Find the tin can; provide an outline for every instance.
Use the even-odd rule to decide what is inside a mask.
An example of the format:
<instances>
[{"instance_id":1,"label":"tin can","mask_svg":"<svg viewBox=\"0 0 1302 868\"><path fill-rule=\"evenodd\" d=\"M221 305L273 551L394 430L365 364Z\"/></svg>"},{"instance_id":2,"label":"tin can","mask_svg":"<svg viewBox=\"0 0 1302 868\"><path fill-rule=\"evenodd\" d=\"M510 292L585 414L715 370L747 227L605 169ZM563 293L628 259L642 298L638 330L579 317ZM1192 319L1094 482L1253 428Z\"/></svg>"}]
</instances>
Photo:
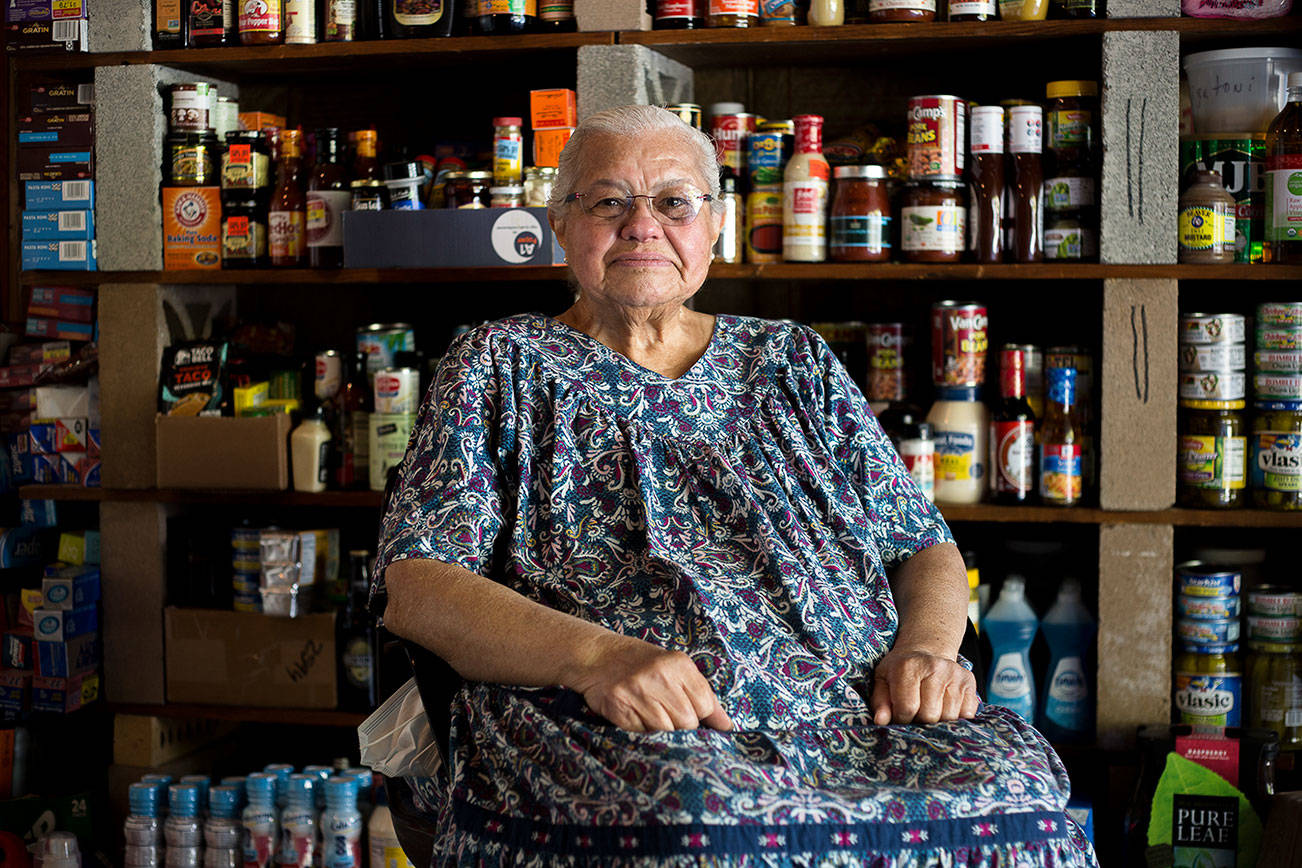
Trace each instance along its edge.
<instances>
[{"instance_id":1,"label":"tin can","mask_svg":"<svg viewBox=\"0 0 1302 868\"><path fill-rule=\"evenodd\" d=\"M1181 315L1179 338L1180 343L1191 344L1241 343L1246 340L1246 323L1243 315L1230 313L1224 314L1190 313Z\"/></svg>"},{"instance_id":2,"label":"tin can","mask_svg":"<svg viewBox=\"0 0 1302 868\"><path fill-rule=\"evenodd\" d=\"M1247 638L1253 641L1294 643L1302 640L1302 619L1295 615L1282 616L1248 615L1246 619L1247 625Z\"/></svg>"},{"instance_id":3,"label":"tin can","mask_svg":"<svg viewBox=\"0 0 1302 868\"><path fill-rule=\"evenodd\" d=\"M794 134L792 130L776 129L762 129L749 135L747 139L747 167L752 188L783 184L785 166L791 155L794 141Z\"/></svg>"},{"instance_id":4,"label":"tin can","mask_svg":"<svg viewBox=\"0 0 1302 868\"><path fill-rule=\"evenodd\" d=\"M961 180L965 167L967 102L960 97L949 95L926 95L909 98L907 114L907 156L910 178L916 180Z\"/></svg>"},{"instance_id":5,"label":"tin can","mask_svg":"<svg viewBox=\"0 0 1302 868\"><path fill-rule=\"evenodd\" d=\"M403 323L371 324L357 329L357 350L365 356L365 366L368 376L373 376L376 372L393 366L394 355L398 352L415 350L414 330L411 325Z\"/></svg>"},{"instance_id":6,"label":"tin can","mask_svg":"<svg viewBox=\"0 0 1302 868\"><path fill-rule=\"evenodd\" d=\"M1245 345L1241 343L1227 343L1223 344L1181 344L1178 351L1179 361L1179 370L1183 372L1192 372L1209 371L1218 372L1243 371L1246 366L1246 352Z\"/></svg>"},{"instance_id":7,"label":"tin can","mask_svg":"<svg viewBox=\"0 0 1302 868\"><path fill-rule=\"evenodd\" d=\"M314 394L318 401L329 401L334 399L342 388L343 378L343 357L337 350L326 350L317 353L315 357Z\"/></svg>"},{"instance_id":8,"label":"tin can","mask_svg":"<svg viewBox=\"0 0 1302 868\"><path fill-rule=\"evenodd\" d=\"M1181 141L1181 176L1187 183L1199 169L1219 172L1225 189L1235 201L1235 263L1258 263L1262 262L1265 207L1264 167L1265 155L1264 134L1225 134L1214 138L1186 138Z\"/></svg>"},{"instance_id":9,"label":"tin can","mask_svg":"<svg viewBox=\"0 0 1302 868\"><path fill-rule=\"evenodd\" d=\"M1197 620L1212 620L1233 619L1239 617L1241 608L1241 599L1237 596L1211 597L1179 594L1177 598L1176 613L1181 618Z\"/></svg>"},{"instance_id":10,"label":"tin can","mask_svg":"<svg viewBox=\"0 0 1302 868\"><path fill-rule=\"evenodd\" d=\"M1258 328L1256 332L1256 349L1261 350L1296 351L1302 350L1302 328L1284 327L1268 327L1266 328Z\"/></svg>"},{"instance_id":11,"label":"tin can","mask_svg":"<svg viewBox=\"0 0 1302 868\"><path fill-rule=\"evenodd\" d=\"M702 109L699 104L691 103L668 104L664 108L668 111L676 115L689 125L698 130L702 130Z\"/></svg>"},{"instance_id":12,"label":"tin can","mask_svg":"<svg viewBox=\"0 0 1302 868\"><path fill-rule=\"evenodd\" d=\"M212 132L217 99L217 86L202 82L173 84L170 89L169 128L172 132L186 132L205 133Z\"/></svg>"},{"instance_id":13,"label":"tin can","mask_svg":"<svg viewBox=\"0 0 1302 868\"><path fill-rule=\"evenodd\" d=\"M1240 634L1240 622L1236 619L1178 619L1176 625L1176 635L1181 642L1191 645L1216 646L1234 643L1238 641Z\"/></svg>"},{"instance_id":14,"label":"tin can","mask_svg":"<svg viewBox=\"0 0 1302 868\"><path fill-rule=\"evenodd\" d=\"M867 328L868 373L866 398L871 402L904 401L906 393L906 386L904 364L904 351L906 340L903 323L871 323Z\"/></svg>"},{"instance_id":15,"label":"tin can","mask_svg":"<svg viewBox=\"0 0 1302 868\"><path fill-rule=\"evenodd\" d=\"M1178 593L1189 596L1210 597L1221 597L1239 594L1242 582L1242 574L1234 570L1225 570L1197 561L1191 561L1176 566Z\"/></svg>"},{"instance_id":16,"label":"tin can","mask_svg":"<svg viewBox=\"0 0 1302 868\"><path fill-rule=\"evenodd\" d=\"M405 455L410 437L416 418L414 414L390 414L370 413L368 421L368 460L371 491L385 491L389 470L401 463Z\"/></svg>"},{"instance_id":17,"label":"tin can","mask_svg":"<svg viewBox=\"0 0 1302 868\"><path fill-rule=\"evenodd\" d=\"M1267 371L1281 373L1302 373L1302 351L1263 350L1254 353L1255 368L1259 371Z\"/></svg>"},{"instance_id":18,"label":"tin can","mask_svg":"<svg viewBox=\"0 0 1302 868\"><path fill-rule=\"evenodd\" d=\"M1202 401L1233 401L1244 400L1246 393L1246 375L1241 371L1219 372L1184 372L1179 375L1179 396L1181 400Z\"/></svg>"},{"instance_id":19,"label":"tin can","mask_svg":"<svg viewBox=\"0 0 1302 868\"><path fill-rule=\"evenodd\" d=\"M976 387L983 384L986 354L988 347L988 319L986 306L982 304L951 301L942 301L932 305L932 365L933 383L938 387Z\"/></svg>"},{"instance_id":20,"label":"tin can","mask_svg":"<svg viewBox=\"0 0 1302 868\"><path fill-rule=\"evenodd\" d=\"M745 260L752 263L770 263L782 261L783 241L783 195L781 187L752 190L746 200Z\"/></svg>"},{"instance_id":21,"label":"tin can","mask_svg":"<svg viewBox=\"0 0 1302 868\"><path fill-rule=\"evenodd\" d=\"M1250 590L1247 594L1248 600L1248 610L1250 614L1272 617L1302 616L1302 593L1281 586L1263 585Z\"/></svg>"},{"instance_id":22,"label":"tin can","mask_svg":"<svg viewBox=\"0 0 1302 868\"><path fill-rule=\"evenodd\" d=\"M1302 375L1294 374L1282 374L1270 372L1262 372L1254 375L1254 394L1257 399L1292 401L1302 401Z\"/></svg>"},{"instance_id":23,"label":"tin can","mask_svg":"<svg viewBox=\"0 0 1302 868\"><path fill-rule=\"evenodd\" d=\"M1269 326L1302 327L1302 302L1266 302L1258 305L1256 321L1257 327Z\"/></svg>"},{"instance_id":24,"label":"tin can","mask_svg":"<svg viewBox=\"0 0 1302 868\"><path fill-rule=\"evenodd\" d=\"M746 143L749 135L755 131L758 117L749 113L718 114L711 118L711 135L715 142L717 155L720 166L730 166L739 177L743 177L746 170Z\"/></svg>"},{"instance_id":25,"label":"tin can","mask_svg":"<svg viewBox=\"0 0 1302 868\"><path fill-rule=\"evenodd\" d=\"M373 380L373 391L375 412L381 414L413 414L417 412L420 397L419 392L419 371L413 368L399 368L389 367L375 373Z\"/></svg>"}]
</instances>

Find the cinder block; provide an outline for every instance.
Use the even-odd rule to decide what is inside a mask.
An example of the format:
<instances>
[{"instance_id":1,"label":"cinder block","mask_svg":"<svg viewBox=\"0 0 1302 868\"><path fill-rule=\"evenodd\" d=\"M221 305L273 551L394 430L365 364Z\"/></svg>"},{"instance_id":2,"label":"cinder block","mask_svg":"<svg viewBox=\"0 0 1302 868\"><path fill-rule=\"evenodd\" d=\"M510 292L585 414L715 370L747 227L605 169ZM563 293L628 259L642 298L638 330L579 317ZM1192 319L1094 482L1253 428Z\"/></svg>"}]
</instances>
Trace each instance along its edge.
<instances>
[{"instance_id":1,"label":"cinder block","mask_svg":"<svg viewBox=\"0 0 1302 868\"><path fill-rule=\"evenodd\" d=\"M582 46L578 51L577 96L580 122L588 116L607 109L630 104L661 105L693 101L693 72L691 68L640 45Z\"/></svg>"},{"instance_id":2,"label":"cinder block","mask_svg":"<svg viewBox=\"0 0 1302 868\"><path fill-rule=\"evenodd\" d=\"M1098 730L1100 745L1113 748L1132 744L1138 725L1168 723L1171 715L1173 528L1169 525L1106 524L1100 527L1099 557Z\"/></svg>"},{"instance_id":3,"label":"cinder block","mask_svg":"<svg viewBox=\"0 0 1302 868\"><path fill-rule=\"evenodd\" d=\"M96 220L98 266L101 271L158 270L162 267L162 216L159 192L167 127L165 91L171 84L203 80L217 85L222 96L238 97L238 87L231 83L155 64L96 68Z\"/></svg>"},{"instance_id":4,"label":"cinder block","mask_svg":"<svg viewBox=\"0 0 1302 868\"><path fill-rule=\"evenodd\" d=\"M94 0L89 6L89 48L91 52L140 51L152 49L152 3L148 0Z\"/></svg>"},{"instance_id":5,"label":"cinder block","mask_svg":"<svg viewBox=\"0 0 1302 868\"><path fill-rule=\"evenodd\" d=\"M1121 264L1174 264L1177 260L1177 215L1179 164L1179 34L1172 31L1122 31L1103 33L1102 85L1102 114L1103 160L1101 186L1101 262Z\"/></svg>"},{"instance_id":6,"label":"cinder block","mask_svg":"<svg viewBox=\"0 0 1302 868\"><path fill-rule=\"evenodd\" d=\"M578 31L603 31L652 30L652 19L646 10L646 4L640 0L574 0L574 10Z\"/></svg>"},{"instance_id":7,"label":"cinder block","mask_svg":"<svg viewBox=\"0 0 1302 868\"><path fill-rule=\"evenodd\" d=\"M1107 0L1107 18L1140 18L1181 17L1181 5L1180 0Z\"/></svg>"},{"instance_id":8,"label":"cinder block","mask_svg":"<svg viewBox=\"0 0 1302 868\"><path fill-rule=\"evenodd\" d=\"M1174 504L1176 481L1178 371L1177 366L1178 288L1176 280L1150 280L1110 279L1104 281L1101 426L1100 503L1105 509L1158 510Z\"/></svg>"},{"instance_id":9,"label":"cinder block","mask_svg":"<svg viewBox=\"0 0 1302 868\"><path fill-rule=\"evenodd\" d=\"M165 702L163 610L166 590L165 563L167 506L158 503L106 501L101 505L100 520L102 539L102 588L105 694L110 702L159 704Z\"/></svg>"}]
</instances>

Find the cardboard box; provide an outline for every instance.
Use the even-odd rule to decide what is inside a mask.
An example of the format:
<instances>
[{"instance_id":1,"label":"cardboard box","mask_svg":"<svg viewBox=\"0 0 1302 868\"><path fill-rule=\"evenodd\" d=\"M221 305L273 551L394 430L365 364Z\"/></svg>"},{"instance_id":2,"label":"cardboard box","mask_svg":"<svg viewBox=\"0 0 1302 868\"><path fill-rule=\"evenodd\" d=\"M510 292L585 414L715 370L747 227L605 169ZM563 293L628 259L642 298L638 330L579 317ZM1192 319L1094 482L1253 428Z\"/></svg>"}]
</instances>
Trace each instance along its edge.
<instances>
[{"instance_id":1,"label":"cardboard box","mask_svg":"<svg viewBox=\"0 0 1302 868\"><path fill-rule=\"evenodd\" d=\"M541 167L558 167L560 154L573 132L571 128L541 130L535 131L533 135L533 165Z\"/></svg>"},{"instance_id":2,"label":"cardboard box","mask_svg":"<svg viewBox=\"0 0 1302 868\"><path fill-rule=\"evenodd\" d=\"M46 365L13 365L0 368L0 389L29 387L34 384L36 376L43 370L49 366Z\"/></svg>"},{"instance_id":3,"label":"cardboard box","mask_svg":"<svg viewBox=\"0 0 1302 868\"><path fill-rule=\"evenodd\" d=\"M99 602L101 595L101 574L98 566L47 567L42 581L43 609L73 610Z\"/></svg>"},{"instance_id":4,"label":"cardboard box","mask_svg":"<svg viewBox=\"0 0 1302 868\"><path fill-rule=\"evenodd\" d=\"M89 22L85 18L72 20L18 22L5 24L7 38L5 49L12 52L49 51L89 52Z\"/></svg>"},{"instance_id":5,"label":"cardboard box","mask_svg":"<svg viewBox=\"0 0 1302 868\"><path fill-rule=\"evenodd\" d=\"M0 650L0 664L6 669L30 672L34 668L35 654L34 638L31 634L18 632L5 632L2 639L3 646Z\"/></svg>"},{"instance_id":6,"label":"cardboard box","mask_svg":"<svg viewBox=\"0 0 1302 868\"><path fill-rule=\"evenodd\" d=\"M36 412L39 418L47 420L66 418L90 417L90 389L85 386L63 386L41 386L36 388Z\"/></svg>"},{"instance_id":7,"label":"cardboard box","mask_svg":"<svg viewBox=\"0 0 1302 868\"><path fill-rule=\"evenodd\" d=\"M79 465L80 483L85 488L98 488L102 487L101 473L102 469L102 461L98 458L85 457Z\"/></svg>"},{"instance_id":8,"label":"cardboard box","mask_svg":"<svg viewBox=\"0 0 1302 868\"><path fill-rule=\"evenodd\" d=\"M0 710L20 714L25 713L31 709L31 699L33 674L29 671L25 672L7 670L0 670Z\"/></svg>"},{"instance_id":9,"label":"cardboard box","mask_svg":"<svg viewBox=\"0 0 1302 868\"><path fill-rule=\"evenodd\" d=\"M55 454L32 454L32 479L38 484L54 484L95 486L87 482L87 474L92 466L97 466L100 461L89 459L85 452L64 452Z\"/></svg>"},{"instance_id":10,"label":"cardboard box","mask_svg":"<svg viewBox=\"0 0 1302 868\"><path fill-rule=\"evenodd\" d=\"M216 270L221 268L221 207L219 187L162 187L164 270Z\"/></svg>"},{"instance_id":11,"label":"cardboard box","mask_svg":"<svg viewBox=\"0 0 1302 868\"><path fill-rule=\"evenodd\" d=\"M575 90L569 89L530 90L530 104L531 126L534 131L539 130L561 128L574 128L578 125Z\"/></svg>"},{"instance_id":12,"label":"cardboard box","mask_svg":"<svg viewBox=\"0 0 1302 868\"><path fill-rule=\"evenodd\" d=\"M36 499L22 498L20 506L20 523L24 525L46 528L53 528L58 526L57 505L56 501L48 499Z\"/></svg>"},{"instance_id":13,"label":"cardboard box","mask_svg":"<svg viewBox=\"0 0 1302 868\"><path fill-rule=\"evenodd\" d=\"M8 361L9 365L49 365L69 359L71 352L71 346L67 340L57 340L38 343L16 345L10 348ZM29 403L20 408L27 408L35 407L34 403ZM10 408L8 404L0 403L0 407Z\"/></svg>"},{"instance_id":14,"label":"cardboard box","mask_svg":"<svg viewBox=\"0 0 1302 868\"><path fill-rule=\"evenodd\" d=\"M21 241L21 270L97 271L96 241Z\"/></svg>"},{"instance_id":15,"label":"cardboard box","mask_svg":"<svg viewBox=\"0 0 1302 868\"><path fill-rule=\"evenodd\" d=\"M47 110L64 110L84 106L92 106L94 102L94 86L90 83L60 83L37 84L26 90L26 105L34 111Z\"/></svg>"},{"instance_id":16,"label":"cardboard box","mask_svg":"<svg viewBox=\"0 0 1302 868\"><path fill-rule=\"evenodd\" d=\"M17 154L18 179L22 181L63 181L94 178L93 149L38 145L19 148Z\"/></svg>"},{"instance_id":17,"label":"cardboard box","mask_svg":"<svg viewBox=\"0 0 1302 868\"><path fill-rule=\"evenodd\" d=\"M158 488L218 488L284 490L289 484L287 441L290 430L289 416L281 415L255 418L213 417L176 417L160 416L156 418L156 477Z\"/></svg>"},{"instance_id":18,"label":"cardboard box","mask_svg":"<svg viewBox=\"0 0 1302 868\"><path fill-rule=\"evenodd\" d=\"M8 0L5 4L5 23L22 23L36 21L48 21L89 18L86 0Z\"/></svg>"},{"instance_id":19,"label":"cardboard box","mask_svg":"<svg viewBox=\"0 0 1302 868\"><path fill-rule=\"evenodd\" d=\"M99 573L98 566L100 562L100 535L98 530L84 530L86 531L65 532L60 535L57 556L59 561L70 566L64 567L46 566L45 577L79 575L88 572L93 568L95 573Z\"/></svg>"},{"instance_id":20,"label":"cardboard box","mask_svg":"<svg viewBox=\"0 0 1302 868\"><path fill-rule=\"evenodd\" d=\"M25 334L30 337L44 337L83 341L90 341L95 339L96 328L93 323L76 322L40 317L28 316L25 325Z\"/></svg>"},{"instance_id":21,"label":"cardboard box","mask_svg":"<svg viewBox=\"0 0 1302 868\"><path fill-rule=\"evenodd\" d=\"M38 286L32 288L27 310L28 316L45 317L83 323L93 323L96 294L94 289L70 287L48 287ZM34 212L46 217L53 216L61 218L65 215L72 215L89 212L62 211L58 212ZM59 347L66 353L70 352L70 346L65 340L50 345ZM41 361L57 361L57 359L46 359L43 348Z\"/></svg>"},{"instance_id":22,"label":"cardboard box","mask_svg":"<svg viewBox=\"0 0 1302 868\"><path fill-rule=\"evenodd\" d=\"M92 672L98 668L101 662L101 642L98 634L89 634L61 642L36 641L36 676L44 678L66 678L77 675Z\"/></svg>"},{"instance_id":23,"label":"cardboard box","mask_svg":"<svg viewBox=\"0 0 1302 868\"><path fill-rule=\"evenodd\" d=\"M94 146L94 127L92 114L88 109L80 112L53 114L36 114L19 119L18 143L20 148L40 147L64 150L91 150Z\"/></svg>"},{"instance_id":24,"label":"cardboard box","mask_svg":"<svg viewBox=\"0 0 1302 868\"><path fill-rule=\"evenodd\" d=\"M87 431L87 458L93 460L100 458L101 442L100 428L93 424Z\"/></svg>"},{"instance_id":25,"label":"cardboard box","mask_svg":"<svg viewBox=\"0 0 1302 868\"><path fill-rule=\"evenodd\" d=\"M47 211L34 211L24 210L21 217L22 233L22 240L89 240L94 237L93 211L83 210Z\"/></svg>"},{"instance_id":26,"label":"cardboard box","mask_svg":"<svg viewBox=\"0 0 1302 868\"><path fill-rule=\"evenodd\" d=\"M24 206L28 211L43 210L94 209L94 180L47 180L45 181L27 181L24 185Z\"/></svg>"},{"instance_id":27,"label":"cardboard box","mask_svg":"<svg viewBox=\"0 0 1302 868\"><path fill-rule=\"evenodd\" d=\"M54 609L38 609L33 614L35 627L34 634L37 641L64 642L78 637L97 633L99 625L98 616L98 607L94 604L70 610Z\"/></svg>"},{"instance_id":28,"label":"cardboard box","mask_svg":"<svg viewBox=\"0 0 1302 868\"><path fill-rule=\"evenodd\" d=\"M95 701L99 696L99 673L89 673L62 678L48 678L37 676L32 678L32 710L65 713L71 713Z\"/></svg>"},{"instance_id":29,"label":"cardboard box","mask_svg":"<svg viewBox=\"0 0 1302 868\"><path fill-rule=\"evenodd\" d=\"M564 251L557 242L548 224L546 208L521 208L517 209L440 209L413 211L348 211L343 213L345 267L406 268L525 265L554 265L564 263Z\"/></svg>"},{"instance_id":30,"label":"cardboard box","mask_svg":"<svg viewBox=\"0 0 1302 868\"><path fill-rule=\"evenodd\" d=\"M282 129L286 127L286 121L285 117L266 112L255 111L251 112L242 112L238 113L239 129L244 130L261 130L269 128Z\"/></svg>"},{"instance_id":31,"label":"cardboard box","mask_svg":"<svg viewBox=\"0 0 1302 868\"><path fill-rule=\"evenodd\" d=\"M21 483L31 481L32 473L32 467L28 436L26 430L25 432L5 435L8 446L8 452L10 475L14 483Z\"/></svg>"},{"instance_id":32,"label":"cardboard box","mask_svg":"<svg viewBox=\"0 0 1302 868\"><path fill-rule=\"evenodd\" d=\"M115 714L114 719L113 761L116 765L154 768L191 754L228 735L236 729L237 723L202 719L187 719L181 720L163 717L126 714Z\"/></svg>"},{"instance_id":33,"label":"cardboard box","mask_svg":"<svg viewBox=\"0 0 1302 868\"><path fill-rule=\"evenodd\" d=\"M334 629L334 613L312 614L297 618L272 618L257 613L169 608L164 611L167 701L261 707L334 708L337 704Z\"/></svg>"},{"instance_id":34,"label":"cardboard box","mask_svg":"<svg viewBox=\"0 0 1302 868\"><path fill-rule=\"evenodd\" d=\"M0 412L0 434L25 433L35 420L35 415L33 411Z\"/></svg>"}]
</instances>

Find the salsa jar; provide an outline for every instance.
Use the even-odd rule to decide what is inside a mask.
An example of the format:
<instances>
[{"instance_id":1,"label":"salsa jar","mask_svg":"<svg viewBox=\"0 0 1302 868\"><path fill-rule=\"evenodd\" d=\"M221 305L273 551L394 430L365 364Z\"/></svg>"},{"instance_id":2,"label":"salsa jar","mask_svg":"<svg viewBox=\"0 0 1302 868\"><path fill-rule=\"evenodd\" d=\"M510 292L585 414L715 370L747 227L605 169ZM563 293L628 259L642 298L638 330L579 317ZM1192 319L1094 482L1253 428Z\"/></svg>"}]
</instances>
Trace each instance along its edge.
<instances>
[{"instance_id":1,"label":"salsa jar","mask_svg":"<svg viewBox=\"0 0 1302 868\"><path fill-rule=\"evenodd\" d=\"M216 136L210 133L170 133L166 140L168 186L214 186L217 180L218 144Z\"/></svg>"},{"instance_id":2,"label":"salsa jar","mask_svg":"<svg viewBox=\"0 0 1302 868\"><path fill-rule=\"evenodd\" d=\"M1257 403L1253 426L1250 469L1254 504L1259 507L1276 510L1302 510L1302 402L1274 401Z\"/></svg>"},{"instance_id":3,"label":"salsa jar","mask_svg":"<svg viewBox=\"0 0 1302 868\"><path fill-rule=\"evenodd\" d=\"M955 263L960 261L966 248L966 189L959 181L912 182L905 189L900 216L901 249L905 261L929 263Z\"/></svg>"},{"instance_id":4,"label":"salsa jar","mask_svg":"<svg viewBox=\"0 0 1302 868\"><path fill-rule=\"evenodd\" d=\"M222 268L227 269L253 268L268 265L268 241L267 210L254 199L224 202L221 226L222 246Z\"/></svg>"},{"instance_id":5,"label":"salsa jar","mask_svg":"<svg viewBox=\"0 0 1302 868\"><path fill-rule=\"evenodd\" d=\"M866 262L881 262L889 260L891 251L891 207L884 168L876 165L862 166L841 166L834 170L836 189L830 216L830 258L835 261Z\"/></svg>"},{"instance_id":6,"label":"salsa jar","mask_svg":"<svg viewBox=\"0 0 1302 868\"><path fill-rule=\"evenodd\" d=\"M1243 412L1245 401L1182 401L1178 461L1178 503L1185 507L1222 509L1243 507L1246 502L1247 459L1247 434Z\"/></svg>"},{"instance_id":7,"label":"salsa jar","mask_svg":"<svg viewBox=\"0 0 1302 868\"><path fill-rule=\"evenodd\" d=\"M708 0L706 23L708 27L760 27L760 0Z\"/></svg>"},{"instance_id":8,"label":"salsa jar","mask_svg":"<svg viewBox=\"0 0 1302 868\"><path fill-rule=\"evenodd\" d=\"M221 187L224 192L237 191L246 191L251 194L270 193L272 179L270 150L265 136L261 130L236 130L226 134L221 160Z\"/></svg>"},{"instance_id":9,"label":"salsa jar","mask_svg":"<svg viewBox=\"0 0 1302 868\"><path fill-rule=\"evenodd\" d=\"M869 22L876 23L911 22L934 21L936 17L936 0L869 0Z\"/></svg>"}]
</instances>

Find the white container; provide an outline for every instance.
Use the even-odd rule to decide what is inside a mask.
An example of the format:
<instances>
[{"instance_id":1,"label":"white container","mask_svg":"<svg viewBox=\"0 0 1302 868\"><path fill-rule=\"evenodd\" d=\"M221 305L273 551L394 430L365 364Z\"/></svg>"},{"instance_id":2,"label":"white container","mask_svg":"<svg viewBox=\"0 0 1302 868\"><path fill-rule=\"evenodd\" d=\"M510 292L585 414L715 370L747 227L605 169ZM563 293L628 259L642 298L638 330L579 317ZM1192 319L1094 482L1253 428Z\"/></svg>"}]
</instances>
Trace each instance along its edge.
<instances>
[{"instance_id":1,"label":"white container","mask_svg":"<svg viewBox=\"0 0 1302 868\"><path fill-rule=\"evenodd\" d=\"M981 501L988 485L986 481L990 422L988 409L976 397L977 389L950 388L938 390L941 398L934 403L926 419L932 426L935 445L935 500L942 503L976 504Z\"/></svg>"},{"instance_id":2,"label":"white container","mask_svg":"<svg viewBox=\"0 0 1302 868\"><path fill-rule=\"evenodd\" d=\"M325 492L328 477L328 445L331 439L331 433L319 410L315 417L304 420L291 434L290 441L294 490L304 492Z\"/></svg>"},{"instance_id":3,"label":"white container","mask_svg":"<svg viewBox=\"0 0 1302 868\"><path fill-rule=\"evenodd\" d=\"M1302 49L1280 47L1255 47L1198 52L1185 56L1183 65L1189 81L1195 132L1200 136L1230 133L1263 133L1286 104L1287 77L1290 72L1302 71Z\"/></svg>"}]
</instances>

